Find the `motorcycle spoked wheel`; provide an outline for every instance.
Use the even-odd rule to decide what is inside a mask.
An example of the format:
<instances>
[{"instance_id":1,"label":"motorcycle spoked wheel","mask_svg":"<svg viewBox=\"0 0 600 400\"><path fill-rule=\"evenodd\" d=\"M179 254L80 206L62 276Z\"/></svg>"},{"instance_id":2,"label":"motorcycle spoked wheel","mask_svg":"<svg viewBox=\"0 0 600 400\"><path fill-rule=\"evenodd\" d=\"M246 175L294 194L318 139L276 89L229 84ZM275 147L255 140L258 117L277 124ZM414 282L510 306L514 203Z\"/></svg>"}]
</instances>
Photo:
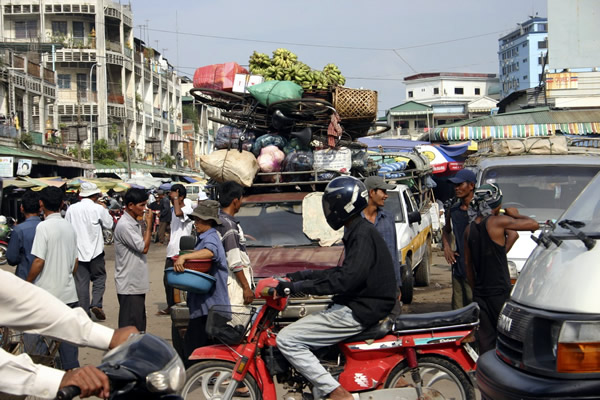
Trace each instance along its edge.
<instances>
[{"instance_id":1,"label":"motorcycle spoked wheel","mask_svg":"<svg viewBox=\"0 0 600 400\"><path fill-rule=\"evenodd\" d=\"M109 245L113 243L114 241L114 235L112 230L106 229L102 231L104 232L103 233L104 243L105 245Z\"/></svg>"},{"instance_id":2,"label":"motorcycle spoked wheel","mask_svg":"<svg viewBox=\"0 0 600 400\"><path fill-rule=\"evenodd\" d=\"M444 358L435 356L425 356L418 359L418 363L422 380L422 386L425 388L431 388L436 390L442 395L444 399L452 399L475 400L475 389L469 378L461 368L452 362ZM404 361L394 368L385 384L385 388L397 388L411 386L416 386L411 376L411 371Z\"/></svg>"},{"instance_id":3,"label":"motorcycle spoked wheel","mask_svg":"<svg viewBox=\"0 0 600 400\"><path fill-rule=\"evenodd\" d=\"M216 361L210 360L197 363L190 367L186 372L186 381L184 386L179 394L186 400L207 399L221 399L229 384L235 364L231 362L223 361ZM262 396L254 378L248 373L236 391L245 392L247 387L247 394L237 396L234 394L233 399L254 400L261 400Z\"/></svg>"},{"instance_id":4,"label":"motorcycle spoked wheel","mask_svg":"<svg viewBox=\"0 0 600 400\"><path fill-rule=\"evenodd\" d=\"M3 244L0 244L0 265L2 265L7 264L7 260L6 256L7 250L7 245Z\"/></svg>"}]
</instances>

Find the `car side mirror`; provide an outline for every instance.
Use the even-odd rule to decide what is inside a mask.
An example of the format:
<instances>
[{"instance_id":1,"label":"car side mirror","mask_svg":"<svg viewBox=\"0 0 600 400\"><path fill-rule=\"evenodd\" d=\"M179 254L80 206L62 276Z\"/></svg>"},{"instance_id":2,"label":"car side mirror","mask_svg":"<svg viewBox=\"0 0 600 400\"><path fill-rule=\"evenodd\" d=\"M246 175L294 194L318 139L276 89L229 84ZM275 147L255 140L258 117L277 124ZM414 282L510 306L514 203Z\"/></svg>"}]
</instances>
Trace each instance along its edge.
<instances>
[{"instance_id":1,"label":"car side mirror","mask_svg":"<svg viewBox=\"0 0 600 400\"><path fill-rule=\"evenodd\" d=\"M408 218L409 224L418 223L420 223L422 219L421 220L421 215L418 211L408 212Z\"/></svg>"}]
</instances>

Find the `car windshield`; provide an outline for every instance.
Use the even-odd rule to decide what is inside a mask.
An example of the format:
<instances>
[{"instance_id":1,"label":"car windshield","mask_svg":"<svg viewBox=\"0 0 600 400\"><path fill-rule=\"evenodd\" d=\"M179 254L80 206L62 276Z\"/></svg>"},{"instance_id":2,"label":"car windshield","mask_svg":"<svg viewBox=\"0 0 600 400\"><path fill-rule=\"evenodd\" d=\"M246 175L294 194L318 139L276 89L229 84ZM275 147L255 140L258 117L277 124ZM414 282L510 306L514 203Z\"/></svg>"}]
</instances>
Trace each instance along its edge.
<instances>
[{"instance_id":1,"label":"car windshield","mask_svg":"<svg viewBox=\"0 0 600 400\"><path fill-rule=\"evenodd\" d=\"M563 215L560 217L560 221L566 220L571 221L571 225L573 225L586 234L596 236L600 235L600 175L599 173L576 199ZM558 225L555 232L560 234L569 232L567 227Z\"/></svg>"},{"instance_id":2,"label":"car windshield","mask_svg":"<svg viewBox=\"0 0 600 400\"><path fill-rule=\"evenodd\" d=\"M598 166L571 166L530 165L526 166L506 166L489 168L483 172L482 183L496 183L502 191L503 195L502 208L517 207L521 214L529 216L540 222L557 219L598 172Z\"/></svg>"},{"instance_id":3,"label":"car windshield","mask_svg":"<svg viewBox=\"0 0 600 400\"><path fill-rule=\"evenodd\" d=\"M246 237L246 246L251 247L305 246L307 246L315 244L303 233L303 227L302 204L298 202L289 202L287 203L244 203L239 211L236 215L236 219L238 219Z\"/></svg>"}]
</instances>

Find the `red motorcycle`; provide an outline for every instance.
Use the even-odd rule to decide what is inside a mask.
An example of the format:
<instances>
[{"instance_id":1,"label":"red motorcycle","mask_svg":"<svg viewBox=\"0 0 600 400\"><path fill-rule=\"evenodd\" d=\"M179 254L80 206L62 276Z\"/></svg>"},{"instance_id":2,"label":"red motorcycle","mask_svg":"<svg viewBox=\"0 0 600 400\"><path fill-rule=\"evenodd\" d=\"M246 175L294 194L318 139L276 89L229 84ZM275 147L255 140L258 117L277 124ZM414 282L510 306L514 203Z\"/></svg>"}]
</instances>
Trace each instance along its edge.
<instances>
[{"instance_id":1,"label":"red motorcycle","mask_svg":"<svg viewBox=\"0 0 600 400\"><path fill-rule=\"evenodd\" d=\"M339 344L314 351L321 363L346 389L362 399L476 399L472 377L476 366L477 354L469 344L474 338L474 330L478 324L479 309L476 302L459 310L423 314L401 315L394 320L388 319ZM265 299L266 304L257 311L243 307L242 312L234 306L215 306L209 311L206 333L224 343L196 349L189 358L198 362L188 369L186 382L180 394L186 399L211 399L228 400L239 397L248 397L254 400L277 400L275 379L287 391L283 398L287 400L312 399L310 383L290 365L277 348L276 340L277 314L286 308L287 298L274 295L278 280L270 278L259 281L255 297Z\"/></svg>"}]
</instances>

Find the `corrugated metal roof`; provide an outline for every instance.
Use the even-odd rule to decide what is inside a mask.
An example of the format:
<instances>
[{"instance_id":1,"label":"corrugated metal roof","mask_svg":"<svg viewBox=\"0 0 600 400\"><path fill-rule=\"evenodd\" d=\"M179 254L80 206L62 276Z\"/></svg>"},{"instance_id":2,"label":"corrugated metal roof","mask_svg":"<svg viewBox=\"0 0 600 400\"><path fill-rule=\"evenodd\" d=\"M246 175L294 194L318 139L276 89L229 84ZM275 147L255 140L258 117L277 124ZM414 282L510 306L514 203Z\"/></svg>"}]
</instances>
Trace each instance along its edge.
<instances>
[{"instance_id":1,"label":"corrugated metal roof","mask_svg":"<svg viewBox=\"0 0 600 400\"><path fill-rule=\"evenodd\" d=\"M56 159L52 157L42 153L36 151L16 148L0 145L0 155L27 158L32 158L41 159L49 161L55 161Z\"/></svg>"},{"instance_id":2,"label":"corrugated metal roof","mask_svg":"<svg viewBox=\"0 0 600 400\"><path fill-rule=\"evenodd\" d=\"M521 110L513 112L470 119L438 127L439 128L445 128L463 126L492 126L515 125L550 124L579 123L600 122L600 110L583 110L553 111L546 107L529 110Z\"/></svg>"}]
</instances>

